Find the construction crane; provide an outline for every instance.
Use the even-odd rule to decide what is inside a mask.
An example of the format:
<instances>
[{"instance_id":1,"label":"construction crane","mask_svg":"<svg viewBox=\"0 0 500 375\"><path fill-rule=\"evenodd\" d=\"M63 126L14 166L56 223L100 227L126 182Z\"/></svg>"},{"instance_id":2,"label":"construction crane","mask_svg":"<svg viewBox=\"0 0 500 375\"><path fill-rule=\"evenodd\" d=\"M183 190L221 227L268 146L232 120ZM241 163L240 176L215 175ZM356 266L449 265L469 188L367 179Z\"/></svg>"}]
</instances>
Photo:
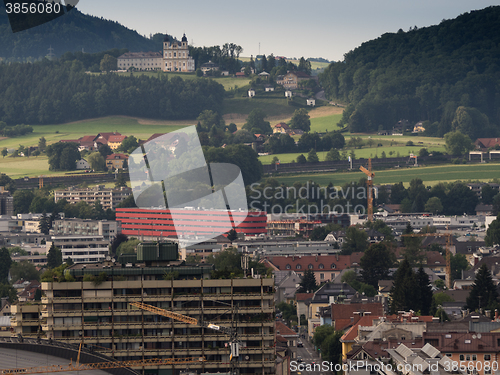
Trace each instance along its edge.
<instances>
[{"instance_id":1,"label":"construction crane","mask_svg":"<svg viewBox=\"0 0 500 375\"><path fill-rule=\"evenodd\" d=\"M426 234L416 233L418 234L412 233L414 234L403 234L402 237L446 237L446 244L445 248L446 252L446 264L445 277L445 281L447 288L451 289L451 250L450 252L452 233L424 233Z\"/></svg>"},{"instance_id":2,"label":"construction crane","mask_svg":"<svg viewBox=\"0 0 500 375\"><path fill-rule=\"evenodd\" d=\"M79 365L78 360L75 364L71 363L67 366L55 365L26 368L6 369L0 369L0 374L10 375L19 374L33 374L44 373L65 372L74 371L97 370L103 370L119 368L166 365L183 364L206 361L203 357L188 357L190 358L176 359L171 358L165 359L156 358L151 359L109 362L104 362L80 364Z\"/></svg>"},{"instance_id":3,"label":"construction crane","mask_svg":"<svg viewBox=\"0 0 500 375\"><path fill-rule=\"evenodd\" d=\"M215 330L222 332L230 337L229 346L230 344L230 361L233 367L232 372L234 375L234 361L231 360L239 356L239 347L241 343L237 336L237 330L232 327L227 327L216 325L210 323L200 322L198 319L183 315L159 308L155 306L150 305L139 302L131 302L130 305L137 307L140 309L155 313L156 314L168 317L175 320L182 321L182 322L207 328Z\"/></svg>"},{"instance_id":4,"label":"construction crane","mask_svg":"<svg viewBox=\"0 0 500 375\"><path fill-rule=\"evenodd\" d=\"M372 171L371 158L369 158L368 161L368 169L362 166L360 166L360 170L366 174L367 176L367 187L368 191L367 198L367 205L368 219L373 222L373 179L375 175Z\"/></svg>"}]
</instances>

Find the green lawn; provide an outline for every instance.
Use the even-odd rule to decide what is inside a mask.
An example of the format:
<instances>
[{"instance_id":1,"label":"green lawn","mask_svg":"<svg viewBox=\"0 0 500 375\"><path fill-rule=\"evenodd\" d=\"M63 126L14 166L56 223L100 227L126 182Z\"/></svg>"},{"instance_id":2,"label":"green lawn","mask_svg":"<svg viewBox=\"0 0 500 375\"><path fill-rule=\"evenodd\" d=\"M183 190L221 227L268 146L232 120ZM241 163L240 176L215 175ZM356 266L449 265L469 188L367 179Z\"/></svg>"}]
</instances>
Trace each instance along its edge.
<instances>
[{"instance_id":1,"label":"green lawn","mask_svg":"<svg viewBox=\"0 0 500 375\"><path fill-rule=\"evenodd\" d=\"M329 116L313 118L311 120L311 132L315 132L322 133L327 131L331 132L332 131L338 130L340 129L336 126L342 117L342 114L329 115Z\"/></svg>"},{"instance_id":2,"label":"green lawn","mask_svg":"<svg viewBox=\"0 0 500 375\"><path fill-rule=\"evenodd\" d=\"M256 97L252 98L235 97L230 99L225 99L223 106L223 114L227 114L234 113L248 115L253 109L260 108L266 115L266 117L285 116L291 116L296 108L288 105L285 98L272 97L260 98ZM271 124L272 127L274 124Z\"/></svg>"},{"instance_id":3,"label":"green lawn","mask_svg":"<svg viewBox=\"0 0 500 375\"><path fill-rule=\"evenodd\" d=\"M34 157L18 157L14 158L10 157L0 158L0 169L2 173L4 173L13 179L14 179L26 176L32 177L42 175L56 174L57 172L49 171L48 158L45 156L40 156L36 158Z\"/></svg>"},{"instance_id":4,"label":"green lawn","mask_svg":"<svg viewBox=\"0 0 500 375\"><path fill-rule=\"evenodd\" d=\"M500 164L496 163L487 163L489 164L455 165L451 164L427 167L402 168L387 170L375 171L374 184L394 184L402 181L407 187L412 179L417 178L422 179L425 185L434 185L441 182L450 182L460 180L465 181L472 180L489 181L500 176ZM311 180L323 186L328 185L331 181L336 187L352 181L357 181L366 175L360 171L351 171L353 172L305 174L300 175L272 176L281 183L292 185L295 181L304 182Z\"/></svg>"},{"instance_id":5,"label":"green lawn","mask_svg":"<svg viewBox=\"0 0 500 375\"><path fill-rule=\"evenodd\" d=\"M132 74L136 76L145 76L162 79L170 79L174 77L179 77L183 79L189 80L196 79L211 79L223 85L225 90L234 89L236 85L239 89L240 88L249 84L251 79L247 78L237 78L233 76L219 77L197 77L195 73L186 73L164 72L133 72ZM122 75L129 75L132 73L128 72L126 73L116 73Z\"/></svg>"},{"instance_id":6,"label":"green lawn","mask_svg":"<svg viewBox=\"0 0 500 375\"><path fill-rule=\"evenodd\" d=\"M418 155L419 149L426 146L422 145L410 147L406 146L388 146L356 149L354 150L356 158L367 158L376 156L381 157L382 152L385 151L387 157L395 157L399 155L402 157L407 156L411 153ZM260 156L259 159L263 164L270 164L275 156L279 159L281 163L289 163L296 159L301 154L307 157L307 152L302 153L292 153ZM436 151L445 152L444 146L435 146L431 145L427 148L429 152ZM317 153L320 161L324 161L327 153L327 151ZM349 155L352 150L348 150ZM392 151L392 155L388 154Z\"/></svg>"},{"instance_id":7,"label":"green lawn","mask_svg":"<svg viewBox=\"0 0 500 375\"><path fill-rule=\"evenodd\" d=\"M54 125L33 125L34 132L24 136L4 139L0 140L0 148L17 149L19 145L30 146L38 145L38 141L42 136L46 138L47 143L51 143L66 139L77 139L82 136L87 135L96 135L101 132L111 132L115 131L128 136L133 135L137 138L146 139L154 133L164 133L176 130L188 125L195 125L197 121L179 121L176 123L164 121L157 121L158 125L156 125L154 120L145 120L145 124L141 124L139 120L135 118L116 116L80 121L71 123Z\"/></svg>"}]
</instances>

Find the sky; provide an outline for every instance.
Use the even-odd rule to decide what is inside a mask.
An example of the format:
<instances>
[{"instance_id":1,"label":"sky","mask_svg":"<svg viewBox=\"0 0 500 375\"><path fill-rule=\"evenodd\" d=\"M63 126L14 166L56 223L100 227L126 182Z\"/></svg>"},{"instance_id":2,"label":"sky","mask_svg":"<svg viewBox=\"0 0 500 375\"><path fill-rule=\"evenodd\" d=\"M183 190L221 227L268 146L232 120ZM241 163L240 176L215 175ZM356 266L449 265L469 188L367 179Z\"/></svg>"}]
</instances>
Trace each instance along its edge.
<instances>
[{"instance_id":1,"label":"sky","mask_svg":"<svg viewBox=\"0 0 500 375\"><path fill-rule=\"evenodd\" d=\"M363 42L377 38L387 32L396 32L400 29L406 31L415 26L419 28L438 24L444 19L452 19L464 13L494 5L500 5L500 1L486 0L317 0L256 0L243 2L222 0L203 1L199 0L177 1L153 0L80 0L77 7L84 13L116 21L127 27L147 36L157 33L167 33L180 39L185 32L190 44L198 47L220 45L227 43L235 43L243 48L242 56L263 54L268 55L272 53L276 56L315 58L322 57L331 61L341 61L346 53L360 46Z\"/></svg>"}]
</instances>

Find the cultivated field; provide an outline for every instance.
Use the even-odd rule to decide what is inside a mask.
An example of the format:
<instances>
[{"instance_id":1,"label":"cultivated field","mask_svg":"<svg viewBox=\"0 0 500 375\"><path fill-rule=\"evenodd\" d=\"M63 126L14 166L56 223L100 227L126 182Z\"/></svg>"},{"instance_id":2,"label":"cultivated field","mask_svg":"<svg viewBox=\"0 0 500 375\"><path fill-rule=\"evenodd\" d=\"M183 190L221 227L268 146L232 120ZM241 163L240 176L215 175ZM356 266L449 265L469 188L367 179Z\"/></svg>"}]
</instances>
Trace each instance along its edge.
<instances>
[{"instance_id":1,"label":"cultivated field","mask_svg":"<svg viewBox=\"0 0 500 375\"><path fill-rule=\"evenodd\" d=\"M38 145L38 141L42 136L46 138L48 144L67 139L77 139L82 136L87 135L96 135L101 132L111 132L115 131L128 136L133 135L137 138L146 139L155 133L164 133L176 130L183 127L196 124L196 120L178 121L168 121L144 119L121 116L106 117L88 120L83 120L65 124L51 125L33 125L34 130L33 133L20 137L0 139L0 148L17 149L19 145L30 146Z\"/></svg>"},{"instance_id":2,"label":"cultivated field","mask_svg":"<svg viewBox=\"0 0 500 375\"><path fill-rule=\"evenodd\" d=\"M402 181L407 187L413 178L421 178L426 186L431 186L443 182L451 182L459 180L464 181L474 180L485 181L489 181L500 178L500 163L489 163L487 164L461 165L443 165L427 167L399 168L387 170L375 171L374 184L394 184ZM280 182L290 185L297 181L304 183L311 180L323 186L328 185L331 181L336 187L352 181L357 181L366 175L360 171L351 171L353 172L306 174L298 175L272 176Z\"/></svg>"}]
</instances>

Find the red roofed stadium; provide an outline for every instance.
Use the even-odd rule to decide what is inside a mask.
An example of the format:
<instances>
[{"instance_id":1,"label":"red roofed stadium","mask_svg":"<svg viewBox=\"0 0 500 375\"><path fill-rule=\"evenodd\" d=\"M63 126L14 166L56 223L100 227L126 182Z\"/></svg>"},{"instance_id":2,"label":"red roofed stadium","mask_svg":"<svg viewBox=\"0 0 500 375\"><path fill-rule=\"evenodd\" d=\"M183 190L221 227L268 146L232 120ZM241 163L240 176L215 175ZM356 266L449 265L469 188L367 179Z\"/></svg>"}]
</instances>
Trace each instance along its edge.
<instances>
[{"instance_id":1,"label":"red roofed stadium","mask_svg":"<svg viewBox=\"0 0 500 375\"><path fill-rule=\"evenodd\" d=\"M121 223L122 233L128 236L139 236L156 238L161 237L177 236L171 211L176 217L175 225L181 225L183 234L197 236L203 235L220 234L229 231L227 227L228 211L203 210L179 210L157 209L125 208L116 208L116 220ZM254 212L229 211L234 220L241 223L235 228L237 233L241 233L249 236L253 236L266 233L267 213L262 211Z\"/></svg>"}]
</instances>

